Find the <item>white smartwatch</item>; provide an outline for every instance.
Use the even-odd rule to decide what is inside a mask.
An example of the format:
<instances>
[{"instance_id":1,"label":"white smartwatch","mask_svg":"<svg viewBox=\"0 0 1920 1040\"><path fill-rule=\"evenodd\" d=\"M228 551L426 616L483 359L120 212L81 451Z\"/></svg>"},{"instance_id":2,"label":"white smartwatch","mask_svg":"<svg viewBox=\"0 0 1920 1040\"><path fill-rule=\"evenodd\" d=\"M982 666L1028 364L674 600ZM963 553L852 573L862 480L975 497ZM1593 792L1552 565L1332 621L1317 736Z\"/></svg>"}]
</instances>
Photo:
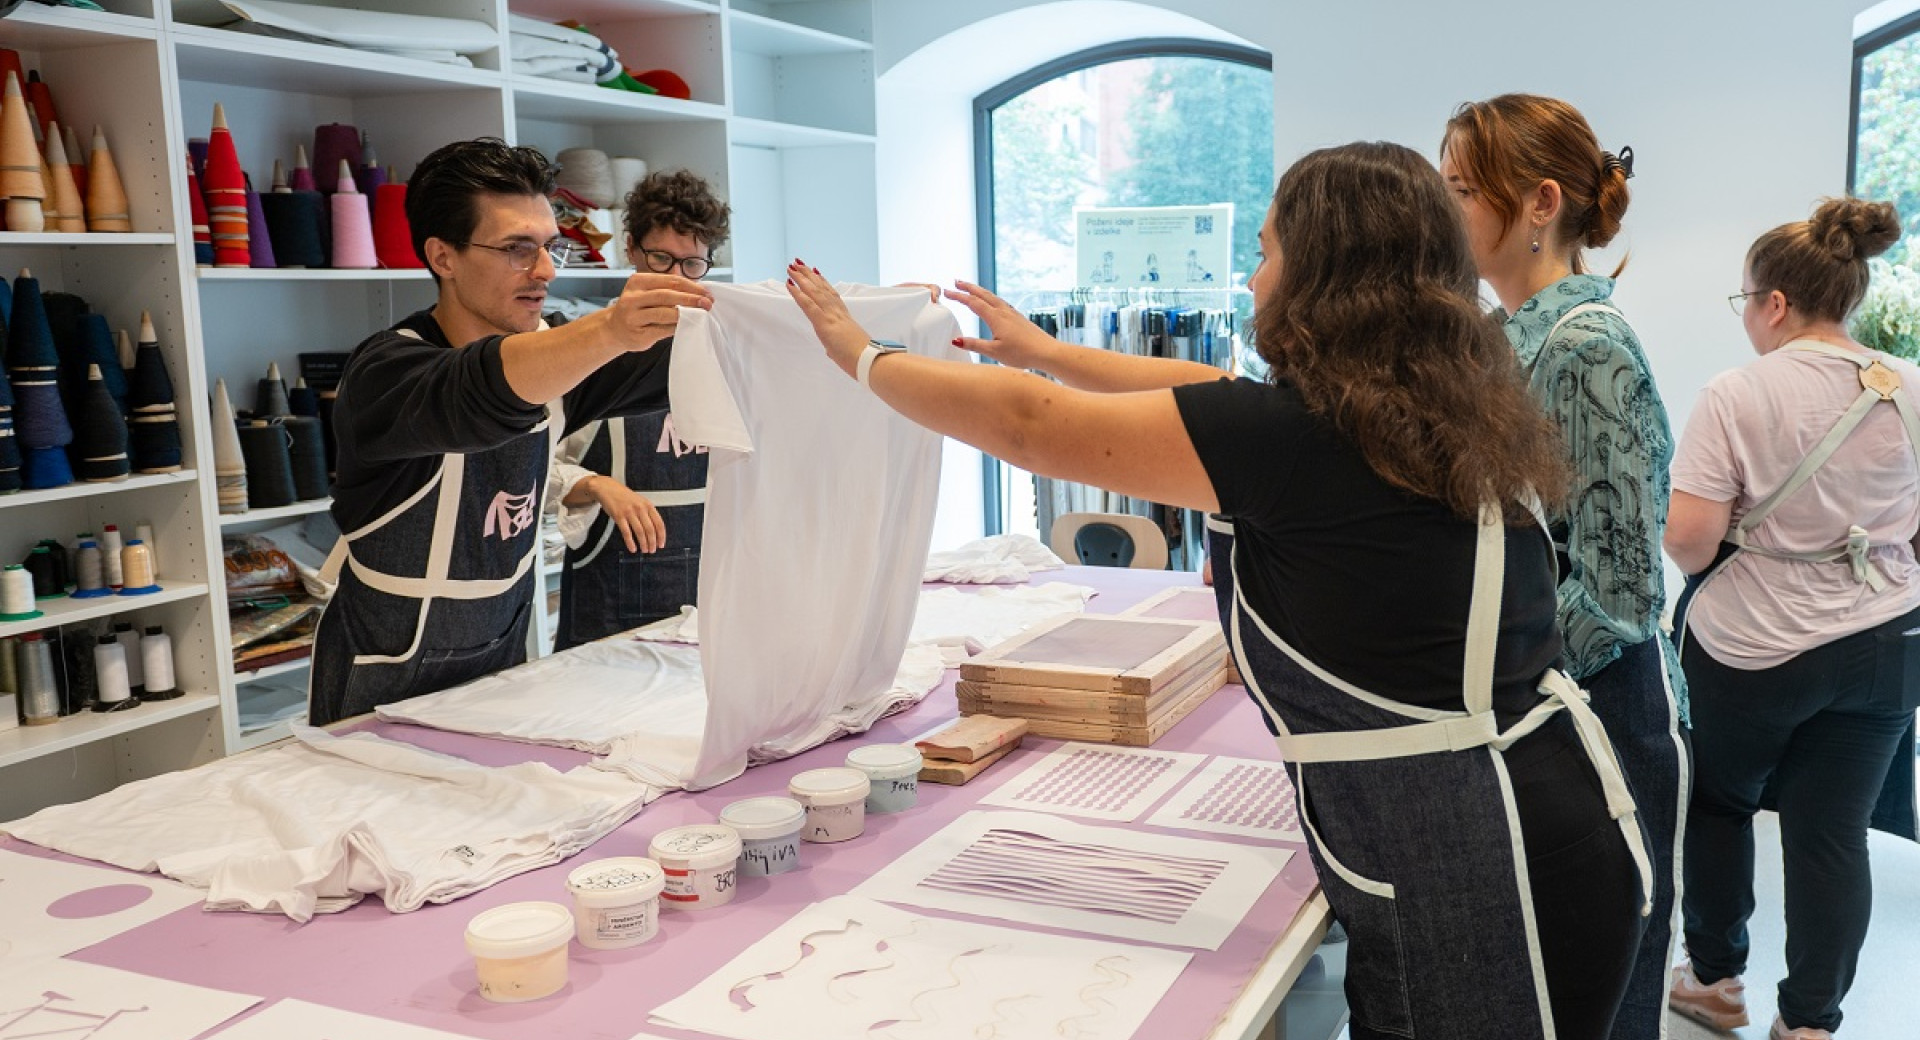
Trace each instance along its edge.
<instances>
[{"instance_id":1,"label":"white smartwatch","mask_svg":"<svg viewBox=\"0 0 1920 1040\"><path fill-rule=\"evenodd\" d=\"M870 339L859 357L856 368L856 378L861 386L871 390L869 379L871 368L877 359L885 355L903 353L907 350L906 346L898 342Z\"/></svg>"}]
</instances>

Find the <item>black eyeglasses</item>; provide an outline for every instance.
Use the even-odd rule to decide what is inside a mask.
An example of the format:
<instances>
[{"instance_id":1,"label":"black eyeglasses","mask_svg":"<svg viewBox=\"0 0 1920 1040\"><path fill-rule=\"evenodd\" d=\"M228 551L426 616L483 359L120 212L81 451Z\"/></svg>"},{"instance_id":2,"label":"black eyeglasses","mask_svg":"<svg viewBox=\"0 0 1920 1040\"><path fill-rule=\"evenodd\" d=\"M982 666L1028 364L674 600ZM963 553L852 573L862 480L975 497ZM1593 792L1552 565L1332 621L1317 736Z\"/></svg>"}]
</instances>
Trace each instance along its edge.
<instances>
[{"instance_id":1,"label":"black eyeglasses","mask_svg":"<svg viewBox=\"0 0 1920 1040\"><path fill-rule=\"evenodd\" d=\"M556 269L566 267L572 246L567 239L558 236L543 243L520 240L505 246L498 246L469 241L466 245L504 254L510 267L514 270L524 272L533 270L537 263L538 256L544 252L552 262Z\"/></svg>"},{"instance_id":2,"label":"black eyeglasses","mask_svg":"<svg viewBox=\"0 0 1920 1040\"><path fill-rule=\"evenodd\" d=\"M655 273L669 273L677 267L688 279L699 280L712 269L711 258L698 256L683 257L661 250L643 250L642 253L647 269Z\"/></svg>"},{"instance_id":3,"label":"black eyeglasses","mask_svg":"<svg viewBox=\"0 0 1920 1040\"><path fill-rule=\"evenodd\" d=\"M1731 309L1737 316L1743 315L1746 304L1750 297L1767 295L1770 290L1756 290L1748 292L1743 292L1730 295L1727 299Z\"/></svg>"}]
</instances>

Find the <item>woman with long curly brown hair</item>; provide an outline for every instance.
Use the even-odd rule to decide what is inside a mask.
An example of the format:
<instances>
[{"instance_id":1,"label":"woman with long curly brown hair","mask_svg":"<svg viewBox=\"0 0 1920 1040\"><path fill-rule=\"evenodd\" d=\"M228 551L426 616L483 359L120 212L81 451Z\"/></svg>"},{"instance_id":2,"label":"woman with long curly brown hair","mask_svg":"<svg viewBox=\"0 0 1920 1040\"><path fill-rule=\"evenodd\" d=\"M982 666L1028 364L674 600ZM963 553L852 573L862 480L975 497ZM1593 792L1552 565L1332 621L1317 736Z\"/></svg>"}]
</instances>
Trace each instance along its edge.
<instances>
[{"instance_id":1,"label":"woman with long curly brown hair","mask_svg":"<svg viewBox=\"0 0 1920 1040\"><path fill-rule=\"evenodd\" d=\"M987 323L992 339L961 341L1005 367L939 362L870 342L820 273L794 265L789 287L835 363L904 415L1032 471L1233 518L1215 529L1216 575L1229 593L1223 615L1242 674L1288 762L1321 884L1350 937L1347 984L1354 1038L1604 1038L1639 934L1647 862L1631 799L1602 729L1577 688L1556 671L1552 549L1532 510L1566 484L1557 439L1530 400L1505 339L1475 305L1476 276L1459 215L1431 164L1402 146L1367 142L1311 153L1283 175L1260 235L1263 263L1253 277L1258 348L1273 368L1271 381L1226 380L1216 368L1174 360L1120 356L1052 341L992 294L966 283L954 294ZM1066 386L1020 371L1041 368Z\"/></svg>"}]
</instances>

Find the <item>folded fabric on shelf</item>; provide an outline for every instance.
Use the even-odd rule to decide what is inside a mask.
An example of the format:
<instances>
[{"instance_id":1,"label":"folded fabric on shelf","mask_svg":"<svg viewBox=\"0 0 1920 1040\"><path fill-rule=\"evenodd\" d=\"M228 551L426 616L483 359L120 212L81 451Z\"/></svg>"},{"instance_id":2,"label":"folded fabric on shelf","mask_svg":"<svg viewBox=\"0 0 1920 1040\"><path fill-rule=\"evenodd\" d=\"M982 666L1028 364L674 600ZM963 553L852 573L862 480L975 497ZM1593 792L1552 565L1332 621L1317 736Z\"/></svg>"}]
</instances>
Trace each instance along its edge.
<instances>
[{"instance_id":1,"label":"folded fabric on shelf","mask_svg":"<svg viewBox=\"0 0 1920 1040\"><path fill-rule=\"evenodd\" d=\"M607 82L618 79L625 74L617 52L600 38L585 30L546 22L519 14L509 14L510 52L517 65L522 59L570 59L590 66L595 82Z\"/></svg>"},{"instance_id":2,"label":"folded fabric on shelf","mask_svg":"<svg viewBox=\"0 0 1920 1040\"><path fill-rule=\"evenodd\" d=\"M297 34L310 40L362 49L419 52L426 50L452 53L463 64L471 64L464 56L498 49L498 31L488 23L473 20L328 7L274 0L220 0L226 8L245 21L233 28L276 35ZM432 40L436 47L424 49L419 46L423 40Z\"/></svg>"}]
</instances>

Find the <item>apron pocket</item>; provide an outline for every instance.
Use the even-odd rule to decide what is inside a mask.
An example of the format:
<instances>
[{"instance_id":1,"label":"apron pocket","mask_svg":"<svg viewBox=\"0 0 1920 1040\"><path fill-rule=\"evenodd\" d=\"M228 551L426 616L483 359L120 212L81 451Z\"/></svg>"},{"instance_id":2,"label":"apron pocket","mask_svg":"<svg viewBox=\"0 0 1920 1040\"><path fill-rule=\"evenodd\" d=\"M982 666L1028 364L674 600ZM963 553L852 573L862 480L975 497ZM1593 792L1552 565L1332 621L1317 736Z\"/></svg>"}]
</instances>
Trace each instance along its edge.
<instances>
[{"instance_id":1,"label":"apron pocket","mask_svg":"<svg viewBox=\"0 0 1920 1040\"><path fill-rule=\"evenodd\" d=\"M1876 660L1875 687L1871 700L1872 708L1892 713L1920 711L1920 630L1913 615L1909 614L1882 626L1875 633Z\"/></svg>"},{"instance_id":2,"label":"apron pocket","mask_svg":"<svg viewBox=\"0 0 1920 1040\"><path fill-rule=\"evenodd\" d=\"M652 554L622 554L618 559L619 584L616 613L625 628L641 625L679 614L681 607L696 603L700 551L698 547L662 549Z\"/></svg>"},{"instance_id":3,"label":"apron pocket","mask_svg":"<svg viewBox=\"0 0 1920 1040\"><path fill-rule=\"evenodd\" d=\"M405 696L411 697L440 691L522 663L525 657L526 628L529 605L523 602L503 632L483 644L465 648L422 650L419 656L419 667Z\"/></svg>"},{"instance_id":4,"label":"apron pocket","mask_svg":"<svg viewBox=\"0 0 1920 1040\"><path fill-rule=\"evenodd\" d=\"M1302 792L1301 806L1310 837L1309 848L1330 907L1349 935L1345 989L1353 1023L1374 1031L1412 1038L1415 1034L1407 986L1408 981L1396 892L1392 884L1360 876L1335 856L1320 836L1311 803Z\"/></svg>"}]
</instances>

